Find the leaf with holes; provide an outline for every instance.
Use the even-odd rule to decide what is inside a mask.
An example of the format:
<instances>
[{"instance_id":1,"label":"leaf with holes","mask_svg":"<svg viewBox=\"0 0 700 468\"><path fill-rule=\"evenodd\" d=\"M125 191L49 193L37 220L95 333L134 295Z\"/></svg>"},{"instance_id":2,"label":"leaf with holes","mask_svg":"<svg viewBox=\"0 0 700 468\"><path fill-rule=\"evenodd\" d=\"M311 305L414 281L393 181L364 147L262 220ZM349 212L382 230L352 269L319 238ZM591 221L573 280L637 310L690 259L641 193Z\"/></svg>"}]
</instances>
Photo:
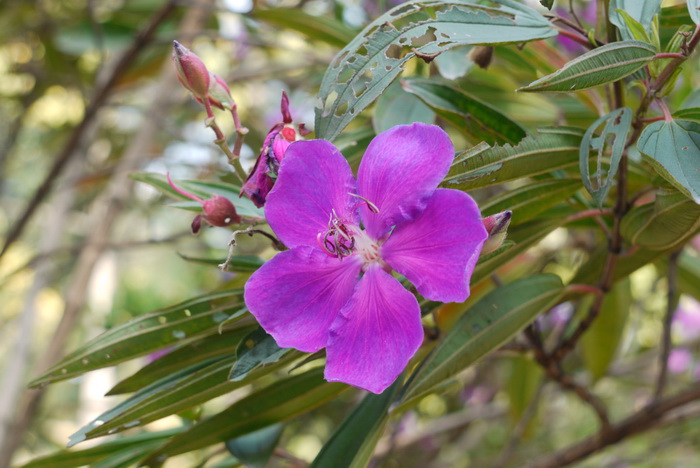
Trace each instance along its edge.
<instances>
[{"instance_id":1,"label":"leaf with holes","mask_svg":"<svg viewBox=\"0 0 700 468\"><path fill-rule=\"evenodd\" d=\"M328 140L334 140L348 124L386 89L401 72L409 60L416 56L429 61L442 52L461 45L517 43L547 38L557 33L548 21L533 9L512 0L494 0L496 7L479 4L475 1L435 0L414 0L397 6L371 23L335 57L325 74L321 85L316 113L315 131L318 137Z\"/></svg>"},{"instance_id":2,"label":"leaf with holes","mask_svg":"<svg viewBox=\"0 0 700 468\"><path fill-rule=\"evenodd\" d=\"M637 145L640 151L647 156L646 160L651 163L658 173L677 188L695 200L696 203L700 203L700 153L700 124L695 122L682 120L673 120L669 122L661 121L655 122L646 127L639 139Z\"/></svg>"},{"instance_id":3,"label":"leaf with holes","mask_svg":"<svg viewBox=\"0 0 700 468\"><path fill-rule=\"evenodd\" d=\"M496 109L472 96L460 89L450 85L427 79L408 79L401 82L404 90L418 97L441 117L452 124L469 137L477 141L484 141L490 144L519 143L526 135L525 130Z\"/></svg>"},{"instance_id":4,"label":"leaf with holes","mask_svg":"<svg viewBox=\"0 0 700 468\"><path fill-rule=\"evenodd\" d=\"M453 188L466 191L532 176L576 165L583 132L580 129L565 127L539 129L537 134L527 136L516 146L507 145L490 147L483 145L458 156L441 186L447 188Z\"/></svg>"},{"instance_id":5,"label":"leaf with holes","mask_svg":"<svg viewBox=\"0 0 700 468\"><path fill-rule=\"evenodd\" d=\"M111 366L124 361L148 354L168 346L179 343L186 339L216 330L221 323L234 315L240 319L246 312L242 297L242 290L233 290L200 296L170 307L152 312L138 317L122 325L112 328L69 355L41 376L29 384L35 386L74 377L88 371Z\"/></svg>"},{"instance_id":6,"label":"leaf with holes","mask_svg":"<svg viewBox=\"0 0 700 468\"><path fill-rule=\"evenodd\" d=\"M624 150L632 119L632 111L625 107L614 111L596 120L585 133L581 143L579 158L579 166L584 185L598 206L601 207L613 183ZM594 177L591 177L590 168L590 150L596 151ZM607 156L607 149L610 154L610 162L606 172L603 167L603 161ZM599 135L594 137L595 132L602 124L605 124Z\"/></svg>"},{"instance_id":7,"label":"leaf with holes","mask_svg":"<svg viewBox=\"0 0 700 468\"><path fill-rule=\"evenodd\" d=\"M425 395L443 382L474 363L506 342L533 320L537 315L546 311L556 303L564 289L560 278L556 275L544 274L521 279L497 288L480 300L465 313L422 363L409 380L402 396L402 402L414 401Z\"/></svg>"},{"instance_id":8,"label":"leaf with holes","mask_svg":"<svg viewBox=\"0 0 700 468\"><path fill-rule=\"evenodd\" d=\"M654 59L656 52L655 47L642 41L624 41L607 44L590 51L569 62L565 66L554 73L546 76L517 91L527 92L569 92L582 90L620 80L642 68Z\"/></svg>"}]
</instances>

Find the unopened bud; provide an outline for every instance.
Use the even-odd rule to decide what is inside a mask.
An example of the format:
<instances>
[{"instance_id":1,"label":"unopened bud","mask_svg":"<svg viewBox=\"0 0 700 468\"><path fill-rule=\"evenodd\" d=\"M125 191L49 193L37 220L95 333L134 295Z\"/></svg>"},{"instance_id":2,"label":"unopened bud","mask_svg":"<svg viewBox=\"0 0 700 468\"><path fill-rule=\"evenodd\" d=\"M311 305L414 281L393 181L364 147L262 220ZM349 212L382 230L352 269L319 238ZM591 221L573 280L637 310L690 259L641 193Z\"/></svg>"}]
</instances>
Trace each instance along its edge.
<instances>
[{"instance_id":1,"label":"unopened bud","mask_svg":"<svg viewBox=\"0 0 700 468\"><path fill-rule=\"evenodd\" d=\"M211 199L204 200L176 186L171 179L168 172L166 176L169 184L172 189L184 196L201 204L203 209L203 213L196 216L193 221L191 226L193 234L197 234L201 228L202 220L213 226L220 227L225 227L230 225L239 223L241 219L237 213L235 207L231 201L220 195L214 195Z\"/></svg>"},{"instance_id":2,"label":"unopened bud","mask_svg":"<svg viewBox=\"0 0 700 468\"><path fill-rule=\"evenodd\" d=\"M172 59L175 65L178 79L182 85L192 93L194 97L201 101L207 100L210 84L210 74L203 62L198 56L176 41L174 41Z\"/></svg>"},{"instance_id":3,"label":"unopened bud","mask_svg":"<svg viewBox=\"0 0 700 468\"><path fill-rule=\"evenodd\" d=\"M511 220L512 214L511 210L507 210L487 217L482 219L485 228L488 234L488 238L484 243L481 252L482 255L491 253L498 249L503 243L507 235L507 230Z\"/></svg>"},{"instance_id":4,"label":"unopened bud","mask_svg":"<svg viewBox=\"0 0 700 468\"><path fill-rule=\"evenodd\" d=\"M231 95L230 89L224 80L214 73L210 73L210 79L208 93L209 102L213 106L223 110L225 109L230 110L235 106L235 102Z\"/></svg>"}]
</instances>

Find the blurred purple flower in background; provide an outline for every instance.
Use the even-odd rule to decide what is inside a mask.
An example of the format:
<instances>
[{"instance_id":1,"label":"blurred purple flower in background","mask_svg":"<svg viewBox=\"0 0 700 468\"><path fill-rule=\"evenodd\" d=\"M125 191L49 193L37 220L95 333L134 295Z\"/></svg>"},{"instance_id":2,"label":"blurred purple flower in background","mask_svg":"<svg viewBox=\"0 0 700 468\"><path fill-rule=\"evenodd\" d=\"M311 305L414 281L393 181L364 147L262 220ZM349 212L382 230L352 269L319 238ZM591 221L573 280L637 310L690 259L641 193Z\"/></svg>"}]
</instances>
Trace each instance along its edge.
<instances>
[{"instance_id":1,"label":"blurred purple flower in background","mask_svg":"<svg viewBox=\"0 0 700 468\"><path fill-rule=\"evenodd\" d=\"M683 340L691 340L700 337L700 302L689 296L683 295L680 300L678 308L676 310L673 319L673 324L674 332L680 335Z\"/></svg>"}]
</instances>

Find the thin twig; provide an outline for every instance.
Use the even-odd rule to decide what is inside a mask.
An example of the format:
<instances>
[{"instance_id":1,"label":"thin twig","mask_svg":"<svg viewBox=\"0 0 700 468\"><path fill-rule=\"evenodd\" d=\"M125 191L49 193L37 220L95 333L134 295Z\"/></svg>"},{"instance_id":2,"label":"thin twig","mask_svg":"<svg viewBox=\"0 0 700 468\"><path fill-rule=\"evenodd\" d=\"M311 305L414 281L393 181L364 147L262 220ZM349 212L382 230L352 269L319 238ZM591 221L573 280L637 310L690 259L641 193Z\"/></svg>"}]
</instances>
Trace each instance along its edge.
<instances>
[{"instance_id":1,"label":"thin twig","mask_svg":"<svg viewBox=\"0 0 700 468\"><path fill-rule=\"evenodd\" d=\"M660 368L656 383L652 401L657 402L661 399L666 385L668 373L668 361L671 349L671 329L676 304L678 263L678 259L681 253L682 249L669 254L667 278L667 305L663 325L663 330L660 354L659 355L659 364Z\"/></svg>"},{"instance_id":2,"label":"thin twig","mask_svg":"<svg viewBox=\"0 0 700 468\"><path fill-rule=\"evenodd\" d=\"M229 249L227 257L224 263L220 264L219 267L222 271L227 271L231 261L233 258L235 249L237 245L237 237L241 235L245 234L251 237L255 234L260 234L270 239L275 249L279 251L287 250L282 242L273 235L265 231L259 229L255 229L254 226L248 226L246 229L234 231L229 242Z\"/></svg>"}]
</instances>

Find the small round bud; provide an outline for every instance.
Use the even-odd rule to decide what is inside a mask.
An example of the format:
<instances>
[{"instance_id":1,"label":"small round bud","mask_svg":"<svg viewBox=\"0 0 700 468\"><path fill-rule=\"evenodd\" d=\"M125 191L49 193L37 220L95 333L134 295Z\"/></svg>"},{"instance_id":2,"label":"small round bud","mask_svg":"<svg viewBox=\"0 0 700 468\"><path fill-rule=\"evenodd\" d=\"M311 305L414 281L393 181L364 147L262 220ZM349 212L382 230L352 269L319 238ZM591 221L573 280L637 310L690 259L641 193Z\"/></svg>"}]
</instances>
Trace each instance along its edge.
<instances>
[{"instance_id":1,"label":"small round bud","mask_svg":"<svg viewBox=\"0 0 700 468\"><path fill-rule=\"evenodd\" d=\"M482 220L485 228L488 234L488 239L484 242L481 253L483 255L493 252L499 248L503 243L507 235L507 231L513 213L509 210L486 217Z\"/></svg>"},{"instance_id":2,"label":"small round bud","mask_svg":"<svg viewBox=\"0 0 700 468\"><path fill-rule=\"evenodd\" d=\"M198 56L176 41L174 41L172 60L175 65L178 79L182 85L192 93L195 98L203 101L207 99L210 85L210 74L203 62Z\"/></svg>"}]
</instances>

